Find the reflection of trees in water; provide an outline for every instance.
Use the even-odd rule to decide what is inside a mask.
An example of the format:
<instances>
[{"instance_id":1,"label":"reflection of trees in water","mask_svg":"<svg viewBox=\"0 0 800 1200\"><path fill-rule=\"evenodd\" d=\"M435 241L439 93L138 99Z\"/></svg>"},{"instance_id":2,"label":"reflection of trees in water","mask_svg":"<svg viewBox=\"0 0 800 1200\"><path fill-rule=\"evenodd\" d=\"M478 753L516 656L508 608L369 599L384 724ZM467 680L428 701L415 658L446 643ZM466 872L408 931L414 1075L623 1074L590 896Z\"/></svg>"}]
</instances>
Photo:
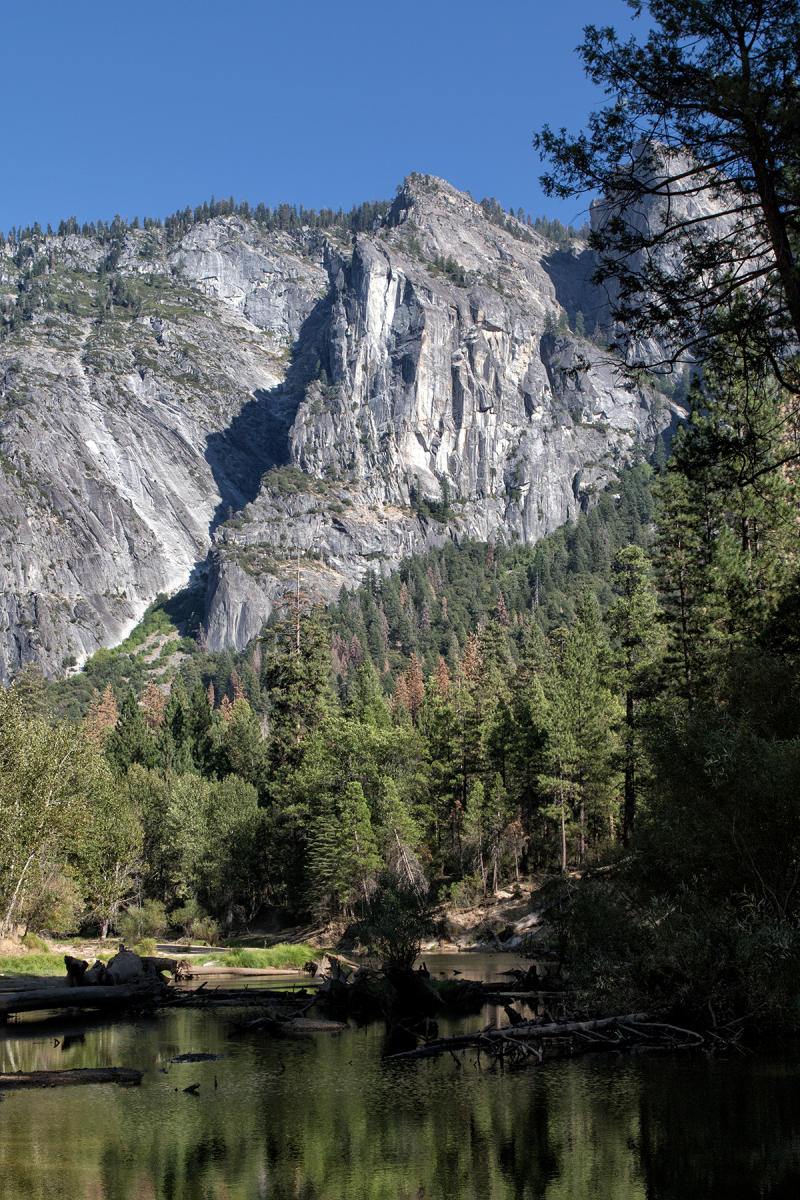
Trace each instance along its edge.
<instances>
[{"instance_id":1,"label":"reflection of trees in water","mask_svg":"<svg viewBox=\"0 0 800 1200\"><path fill-rule=\"evenodd\" d=\"M797 1137L800 1124L800 1062L782 1055L780 1060L771 1056L740 1061L710 1060L703 1057L662 1061L657 1071L651 1063L642 1063L642 1085L639 1092L640 1136L638 1148L648 1197L654 1200L677 1200L697 1196L707 1200L781 1200L800 1195L800 1144Z\"/></svg>"},{"instance_id":2,"label":"reflection of trees in water","mask_svg":"<svg viewBox=\"0 0 800 1200\"><path fill-rule=\"evenodd\" d=\"M10 1194L45 1200L102 1196L121 1200L154 1200L212 1196L243 1200L264 1196L334 1198L365 1195L372 1200L425 1197L569 1200L669 1200L694 1196L779 1196L798 1175L796 1070L769 1077L764 1061L710 1062L700 1058L584 1059L508 1075L478 1070L470 1054L459 1069L453 1061L389 1064L379 1058L383 1029L377 1025L345 1036L297 1042L227 1037L228 1021L202 1012L172 1013L140 1026L119 1025L87 1033L85 1042L63 1054L50 1038L13 1040L16 1067L113 1064L145 1066L150 1074L141 1089L93 1088L16 1094L3 1104L0 1175ZM217 1061L175 1064L168 1059L187 1051L221 1054ZM197 1098L182 1091L194 1081L202 1084Z\"/></svg>"}]
</instances>

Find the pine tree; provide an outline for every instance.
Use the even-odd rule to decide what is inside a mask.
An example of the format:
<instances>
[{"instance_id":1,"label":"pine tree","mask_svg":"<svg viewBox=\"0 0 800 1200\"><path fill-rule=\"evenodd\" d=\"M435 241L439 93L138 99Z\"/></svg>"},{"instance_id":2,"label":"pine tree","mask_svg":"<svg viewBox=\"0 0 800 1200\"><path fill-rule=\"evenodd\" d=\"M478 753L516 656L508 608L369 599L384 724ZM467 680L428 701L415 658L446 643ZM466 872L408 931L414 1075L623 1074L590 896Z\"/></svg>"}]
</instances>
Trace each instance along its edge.
<instances>
[{"instance_id":1,"label":"pine tree","mask_svg":"<svg viewBox=\"0 0 800 1200\"><path fill-rule=\"evenodd\" d=\"M264 788L267 759L266 746L262 737L260 723L247 700L243 696L232 704L229 720L218 727L218 748L216 759L219 769L226 774L234 774L260 790Z\"/></svg>"},{"instance_id":2,"label":"pine tree","mask_svg":"<svg viewBox=\"0 0 800 1200\"><path fill-rule=\"evenodd\" d=\"M106 740L106 756L116 774L124 774L130 765L137 764L147 767L155 766L158 756L158 748L148 729L143 713L132 689L129 689L122 703L116 728L109 733Z\"/></svg>"},{"instance_id":3,"label":"pine tree","mask_svg":"<svg viewBox=\"0 0 800 1200\"><path fill-rule=\"evenodd\" d=\"M349 705L349 714L354 720L382 728L388 727L391 723L391 714L382 694L379 677L371 658L367 657L358 668L350 690Z\"/></svg>"},{"instance_id":4,"label":"pine tree","mask_svg":"<svg viewBox=\"0 0 800 1200\"><path fill-rule=\"evenodd\" d=\"M585 866L589 838L601 836L609 830L616 792L615 764L617 753L614 731L619 725L619 708L610 689L610 654L595 598L586 592L581 599L579 616L571 630L554 631L551 637L552 652L550 668L543 681L548 701L548 739L545 753L546 771L539 782L554 798L560 830L562 872L567 868L567 837L571 820L576 825L578 834L578 862Z\"/></svg>"},{"instance_id":5,"label":"pine tree","mask_svg":"<svg viewBox=\"0 0 800 1200\"><path fill-rule=\"evenodd\" d=\"M389 876L398 886L413 889L427 889L424 871L417 853L422 841L419 828L409 808L401 798L397 785L392 778L383 778L381 787L380 816L378 835L382 859L388 869Z\"/></svg>"},{"instance_id":6,"label":"pine tree","mask_svg":"<svg viewBox=\"0 0 800 1200\"><path fill-rule=\"evenodd\" d=\"M209 684L208 691L199 680L189 697L188 716L188 725L193 762L198 771L207 777L213 774L215 769L215 749L212 735L213 721L213 701L213 684Z\"/></svg>"},{"instance_id":7,"label":"pine tree","mask_svg":"<svg viewBox=\"0 0 800 1200\"><path fill-rule=\"evenodd\" d=\"M458 716L458 707L461 701L458 689L448 685L447 695L443 695L439 684L426 688L426 695L419 716L418 726L426 747L430 768L430 797L433 850L446 871L457 869L461 859L461 829L464 811L461 740Z\"/></svg>"},{"instance_id":8,"label":"pine tree","mask_svg":"<svg viewBox=\"0 0 800 1200\"><path fill-rule=\"evenodd\" d=\"M369 899L375 890L381 861L367 803L360 782L350 781L336 800L329 793L318 798L309 846L310 895L313 908L321 916L335 915L343 910L351 915L357 903Z\"/></svg>"},{"instance_id":9,"label":"pine tree","mask_svg":"<svg viewBox=\"0 0 800 1200\"><path fill-rule=\"evenodd\" d=\"M194 771L190 717L188 701L182 680L178 676L173 684L165 707L163 719L159 734L159 751L161 765L163 769L179 775Z\"/></svg>"},{"instance_id":10,"label":"pine tree","mask_svg":"<svg viewBox=\"0 0 800 1200\"><path fill-rule=\"evenodd\" d=\"M148 683L142 696L141 705L144 712L146 723L151 732L157 731L162 724L167 703L167 698L152 678Z\"/></svg>"},{"instance_id":11,"label":"pine tree","mask_svg":"<svg viewBox=\"0 0 800 1200\"><path fill-rule=\"evenodd\" d=\"M609 96L606 106L591 114L586 131L575 137L545 127L533 142L556 166L542 181L548 192L564 197L584 192L604 193L592 234L601 279L615 281L608 289L613 317L637 366L652 364L652 337L667 345L667 357L674 362L687 354L695 361L726 353L719 333L732 332L753 365L767 361L796 379L796 346L800 331L800 285L796 197L800 152L796 136L797 79L793 69L800 28L797 0L730 0L716 4L685 0L627 0L636 17L648 9L644 39L619 38L613 28L587 25L579 51L589 76ZM706 222L697 219L704 209L717 217Z\"/></svg>"},{"instance_id":12,"label":"pine tree","mask_svg":"<svg viewBox=\"0 0 800 1200\"><path fill-rule=\"evenodd\" d=\"M85 721L86 728L93 740L103 745L111 730L115 728L120 717L112 687L109 683L105 688L102 697L95 688Z\"/></svg>"},{"instance_id":13,"label":"pine tree","mask_svg":"<svg viewBox=\"0 0 800 1200\"><path fill-rule=\"evenodd\" d=\"M418 714L424 698L424 683L422 671L416 654L412 651L405 677L406 686L407 704L411 717L412 723L416 724Z\"/></svg>"},{"instance_id":14,"label":"pine tree","mask_svg":"<svg viewBox=\"0 0 800 1200\"><path fill-rule=\"evenodd\" d=\"M608 613L608 621L619 642L618 673L625 700L625 720L623 752L625 773L622 842L627 846L634 831L637 787L637 765L640 755L637 721L637 706L652 685L647 677L653 670L663 647L663 633L658 621L658 604L647 558L640 546L630 546L619 551L613 561L619 598Z\"/></svg>"},{"instance_id":15,"label":"pine tree","mask_svg":"<svg viewBox=\"0 0 800 1200\"><path fill-rule=\"evenodd\" d=\"M274 785L279 791L285 791L292 773L302 762L304 741L321 722L334 703L330 683L330 646L327 633L316 613L304 614L297 612L277 627L266 669L266 677L270 702L270 720L269 763Z\"/></svg>"}]
</instances>

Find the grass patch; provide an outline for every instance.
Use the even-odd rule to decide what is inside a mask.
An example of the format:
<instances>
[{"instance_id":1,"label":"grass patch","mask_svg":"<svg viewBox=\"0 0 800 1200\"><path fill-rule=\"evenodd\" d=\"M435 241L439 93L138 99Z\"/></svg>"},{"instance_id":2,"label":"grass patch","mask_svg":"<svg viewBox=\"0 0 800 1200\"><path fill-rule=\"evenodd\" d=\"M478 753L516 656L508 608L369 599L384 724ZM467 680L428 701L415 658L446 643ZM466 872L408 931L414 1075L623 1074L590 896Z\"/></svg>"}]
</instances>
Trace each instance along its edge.
<instances>
[{"instance_id":1,"label":"grass patch","mask_svg":"<svg viewBox=\"0 0 800 1200\"><path fill-rule=\"evenodd\" d=\"M220 965L232 967L267 968L294 968L301 969L306 962L319 956L319 951L308 945L282 943L271 947L259 949L242 947L233 949L223 954L219 960Z\"/></svg>"},{"instance_id":2,"label":"grass patch","mask_svg":"<svg viewBox=\"0 0 800 1200\"><path fill-rule=\"evenodd\" d=\"M19 976L62 977L65 984L67 979L63 952L46 953L38 951L33 953L14 955L6 955L0 956L0 976ZM110 948L108 952L96 956L102 961L107 962L116 951Z\"/></svg>"}]
</instances>

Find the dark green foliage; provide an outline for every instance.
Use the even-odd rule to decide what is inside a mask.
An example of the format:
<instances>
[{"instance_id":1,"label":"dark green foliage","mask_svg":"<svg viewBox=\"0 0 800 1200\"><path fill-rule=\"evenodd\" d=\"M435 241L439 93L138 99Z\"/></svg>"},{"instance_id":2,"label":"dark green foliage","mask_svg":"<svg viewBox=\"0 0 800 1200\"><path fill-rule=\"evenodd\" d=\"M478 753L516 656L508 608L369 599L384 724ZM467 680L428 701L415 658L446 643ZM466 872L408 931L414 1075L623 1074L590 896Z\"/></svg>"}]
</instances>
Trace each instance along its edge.
<instances>
[{"instance_id":1,"label":"dark green foliage","mask_svg":"<svg viewBox=\"0 0 800 1200\"><path fill-rule=\"evenodd\" d=\"M296 610L264 637L269 649L264 671L264 679L270 701L271 734L269 756L269 765L273 780L289 779L302 762L308 737L321 722L333 700L330 684L330 648L325 627L316 613L304 613Z\"/></svg>"},{"instance_id":2,"label":"dark green foliage","mask_svg":"<svg viewBox=\"0 0 800 1200\"><path fill-rule=\"evenodd\" d=\"M530 230L532 229L546 239L559 245L568 245L577 239L584 239L588 237L588 226L584 225L579 231L570 226L565 226L561 221L540 216L534 219L520 209L506 213L495 197L480 200L480 205L486 217L492 222L519 240L529 242L534 240Z\"/></svg>"},{"instance_id":3,"label":"dark green foliage","mask_svg":"<svg viewBox=\"0 0 800 1200\"><path fill-rule=\"evenodd\" d=\"M192 743L192 734L188 702L183 684L179 679L171 690L161 724L159 742L159 764L163 770L183 774L193 770Z\"/></svg>"},{"instance_id":4,"label":"dark green foliage","mask_svg":"<svg viewBox=\"0 0 800 1200\"><path fill-rule=\"evenodd\" d=\"M549 193L565 197L588 191L605 195L590 241L600 258L596 281L611 280L611 308L621 339L643 367L641 348L654 336L663 344L665 362L724 360L726 349L720 335L733 334L753 365L767 361L781 378L796 377L796 345L800 330L800 272L797 255L799 225L796 196L800 151L795 129L798 86L795 64L800 25L797 0L732 0L720 5L691 0L627 0L636 17L649 10L643 41L619 37L612 28L587 25L579 51L589 77L610 97L605 107L589 116L586 131L576 137L545 127L533 142L555 169L541 180ZM704 204L728 218L705 226L696 219ZM650 205L648 220L626 221L625 209Z\"/></svg>"},{"instance_id":5,"label":"dark green foliage","mask_svg":"<svg viewBox=\"0 0 800 1200\"><path fill-rule=\"evenodd\" d=\"M566 246L578 239L587 239L589 235L589 228L586 222L580 229L576 229L570 225L566 226L558 219L552 219L541 216L535 219L532 224L536 232L550 241L562 246Z\"/></svg>"},{"instance_id":6,"label":"dark green foliage","mask_svg":"<svg viewBox=\"0 0 800 1200\"><path fill-rule=\"evenodd\" d=\"M433 906L428 896L417 890L382 885L364 908L363 915L353 928L353 933L378 956L390 971L409 971L419 953L422 942L437 935L438 929Z\"/></svg>"},{"instance_id":7,"label":"dark green foliage","mask_svg":"<svg viewBox=\"0 0 800 1200\"><path fill-rule=\"evenodd\" d=\"M435 274L441 273L458 287L467 287L472 280L472 275L451 256L436 256L431 263L431 271Z\"/></svg>"},{"instance_id":8,"label":"dark green foliage","mask_svg":"<svg viewBox=\"0 0 800 1200\"><path fill-rule=\"evenodd\" d=\"M652 626L650 614L632 611L639 587L630 576L612 616L620 641L623 671L644 704L632 730L647 768L631 855L607 885L606 918L598 922L596 896L574 911L571 931L578 975L599 1001L677 1006L697 1020L724 1021L758 1011L772 1021L798 1024L798 878L800 874L800 747L798 646L778 614L791 609L796 597L797 477L791 466L797 439L797 414L790 397L770 381L730 355L726 375L708 372L702 411L698 402L658 488L658 536L654 551L667 652L659 671L642 635ZM626 573L640 568L627 552Z\"/></svg>"},{"instance_id":9,"label":"dark green foliage","mask_svg":"<svg viewBox=\"0 0 800 1200\"><path fill-rule=\"evenodd\" d=\"M158 747L145 722L144 715L133 690L129 689L123 701L117 726L110 734L106 743L106 756L116 774L123 776L130 766L137 764L143 767L152 767L156 765L159 755Z\"/></svg>"},{"instance_id":10,"label":"dark green foliage","mask_svg":"<svg viewBox=\"0 0 800 1200\"><path fill-rule=\"evenodd\" d=\"M167 919L164 905L159 901L148 899L140 905L130 905L116 921L117 932L127 945L134 946L145 938L162 938L167 928Z\"/></svg>"},{"instance_id":11,"label":"dark green foliage","mask_svg":"<svg viewBox=\"0 0 800 1200\"><path fill-rule=\"evenodd\" d=\"M370 201L354 206L349 211L326 209L316 210L294 205L282 204L273 209L260 203L252 207L246 200L238 202L232 197L218 201L212 195L211 200L193 208L187 207L163 220L146 217L141 226L147 230L164 229L169 241L177 240L194 225L219 217L235 215L251 220L267 231L340 228L353 233L371 230L389 211L390 201ZM112 272L120 258L121 238L128 229L137 229L140 224L138 217L129 221L117 215L111 224L101 221L80 226L74 216L60 222L57 232L59 237L81 235L94 238L110 247L102 264L102 271ZM22 262L32 251L32 247L44 239L37 222L33 227L12 228L7 236L9 242L18 246Z\"/></svg>"},{"instance_id":12,"label":"dark green foliage","mask_svg":"<svg viewBox=\"0 0 800 1200\"><path fill-rule=\"evenodd\" d=\"M409 503L413 512L424 519L428 519L443 523L451 519L453 512L450 502L450 489L449 482L446 477L441 480L441 500L432 500L422 495L420 490L418 477L409 489Z\"/></svg>"}]
</instances>

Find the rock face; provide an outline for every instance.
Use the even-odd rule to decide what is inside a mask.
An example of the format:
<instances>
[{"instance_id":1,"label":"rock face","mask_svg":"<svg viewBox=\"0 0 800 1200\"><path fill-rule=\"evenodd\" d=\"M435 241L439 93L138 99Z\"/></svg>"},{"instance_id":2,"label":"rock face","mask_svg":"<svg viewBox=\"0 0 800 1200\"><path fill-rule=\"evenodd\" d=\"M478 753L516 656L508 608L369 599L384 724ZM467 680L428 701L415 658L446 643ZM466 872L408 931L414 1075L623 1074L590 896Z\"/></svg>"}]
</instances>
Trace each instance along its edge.
<instances>
[{"instance_id":1,"label":"rock face","mask_svg":"<svg viewBox=\"0 0 800 1200\"><path fill-rule=\"evenodd\" d=\"M649 389L629 390L602 349L567 328L595 327L586 246L557 247L511 217L497 224L473 201L437 179L412 177L375 230L352 237L342 229L267 232L239 215L213 218L168 241L162 229L125 230L109 243L73 234L0 247L0 298L29 310L0 341L0 679L32 661L54 676L124 636L156 595L193 581L204 590L203 636L210 649L247 644L285 592L298 584L321 599L432 544L463 537L534 540L576 514L631 456L674 418L667 403Z\"/></svg>"}]
</instances>

